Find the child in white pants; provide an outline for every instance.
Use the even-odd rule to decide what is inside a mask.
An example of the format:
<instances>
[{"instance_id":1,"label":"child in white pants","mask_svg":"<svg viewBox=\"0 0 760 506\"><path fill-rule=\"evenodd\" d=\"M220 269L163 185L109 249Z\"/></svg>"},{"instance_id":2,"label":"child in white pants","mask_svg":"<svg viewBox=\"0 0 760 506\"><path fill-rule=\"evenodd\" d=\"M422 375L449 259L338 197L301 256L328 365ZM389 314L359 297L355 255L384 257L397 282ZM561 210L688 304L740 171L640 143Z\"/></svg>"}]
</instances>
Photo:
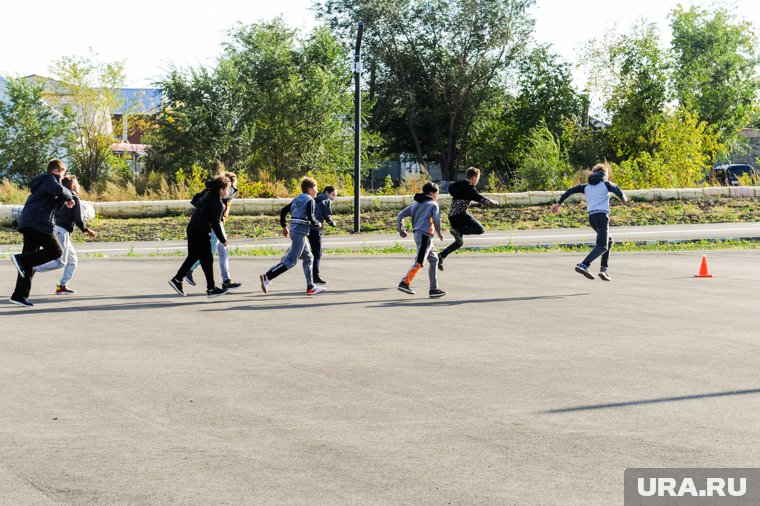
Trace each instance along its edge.
<instances>
[{"instance_id":1,"label":"child in white pants","mask_svg":"<svg viewBox=\"0 0 760 506\"><path fill-rule=\"evenodd\" d=\"M56 212L56 222L54 228L54 234L62 247L63 253L61 257L34 268L35 272L46 272L63 268L63 274L55 292L58 295L69 295L77 293L68 286L77 267L78 261L77 253L71 240L71 236L75 226L92 238L96 237L96 233L88 228L85 222L81 202L77 195L80 187L76 177L72 175L63 177L61 184L72 191L75 204L72 208L62 207Z\"/></svg>"}]
</instances>

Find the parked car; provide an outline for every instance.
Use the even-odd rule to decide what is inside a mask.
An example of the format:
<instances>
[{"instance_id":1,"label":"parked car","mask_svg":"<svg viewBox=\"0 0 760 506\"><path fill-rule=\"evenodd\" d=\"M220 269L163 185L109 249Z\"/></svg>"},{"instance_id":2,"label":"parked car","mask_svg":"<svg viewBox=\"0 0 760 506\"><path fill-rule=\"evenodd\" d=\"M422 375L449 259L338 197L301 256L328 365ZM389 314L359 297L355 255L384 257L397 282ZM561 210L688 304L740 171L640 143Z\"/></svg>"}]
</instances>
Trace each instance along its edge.
<instances>
[{"instance_id":1,"label":"parked car","mask_svg":"<svg viewBox=\"0 0 760 506\"><path fill-rule=\"evenodd\" d=\"M740 177L745 176L749 176L753 185L757 183L760 175L754 167L748 164L730 164L728 165L722 165L714 167L711 172L712 177L720 184L724 186L740 186Z\"/></svg>"}]
</instances>

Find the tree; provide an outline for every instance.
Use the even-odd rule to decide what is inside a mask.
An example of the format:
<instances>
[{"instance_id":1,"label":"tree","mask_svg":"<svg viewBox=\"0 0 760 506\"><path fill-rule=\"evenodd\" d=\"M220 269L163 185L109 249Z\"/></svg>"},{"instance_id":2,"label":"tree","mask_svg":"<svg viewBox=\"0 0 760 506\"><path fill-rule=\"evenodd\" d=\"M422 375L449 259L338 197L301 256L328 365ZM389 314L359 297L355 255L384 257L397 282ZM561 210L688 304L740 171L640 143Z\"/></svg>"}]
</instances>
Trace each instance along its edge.
<instances>
[{"instance_id":1,"label":"tree","mask_svg":"<svg viewBox=\"0 0 760 506\"><path fill-rule=\"evenodd\" d=\"M217 159L233 170L243 171L256 178L263 170L271 179L288 180L310 171L316 173L349 171L352 167L353 147L349 129L353 103L346 52L326 28L317 28L303 38L280 19L251 25L239 24L232 29L215 67L183 70L175 69L159 84L165 95L165 106L158 116L156 132L151 139L152 147L149 153L149 166L174 172L197 164L207 167L215 166ZM373 139L367 135L365 146Z\"/></svg>"},{"instance_id":2,"label":"tree","mask_svg":"<svg viewBox=\"0 0 760 506\"><path fill-rule=\"evenodd\" d=\"M558 140L551 132L546 125L542 123L533 128L528 135L525 158L518 170L517 179L517 185L519 190L556 190L566 186L564 178L569 171L569 165Z\"/></svg>"},{"instance_id":3,"label":"tree","mask_svg":"<svg viewBox=\"0 0 760 506\"><path fill-rule=\"evenodd\" d=\"M347 44L351 44L358 21L365 22L365 49L370 70L369 94L378 101L372 117L371 127L383 132L388 139L391 148L415 154L420 163L431 160L439 163L445 178L455 179L458 161L466 152L470 130L482 107L494 96L498 77L522 52L534 25L526 12L534 0L325 0L318 8L319 15Z\"/></svg>"},{"instance_id":4,"label":"tree","mask_svg":"<svg viewBox=\"0 0 760 506\"><path fill-rule=\"evenodd\" d=\"M43 170L50 159L57 158L65 158L65 143L72 119L58 112L42 100L42 87L32 82L20 78L8 80L6 92L8 96L8 103L0 102L0 179L7 178L17 182L27 182Z\"/></svg>"},{"instance_id":5,"label":"tree","mask_svg":"<svg viewBox=\"0 0 760 506\"><path fill-rule=\"evenodd\" d=\"M710 11L694 6L687 10L680 6L671 12L671 24L673 35L671 46L674 60L673 80L676 95L680 104L696 112L700 120L715 125L723 141L734 141L738 131L751 120L753 106L757 101L760 79L758 79L757 66L760 62L756 48L757 41L751 22L739 21L722 6Z\"/></svg>"},{"instance_id":6,"label":"tree","mask_svg":"<svg viewBox=\"0 0 760 506\"><path fill-rule=\"evenodd\" d=\"M621 162L613 171L616 181L621 187L629 189L657 187L661 188L676 187L682 188L702 185L705 175L705 169L715 157L717 153L726 152L726 146L720 143L716 127L698 119L698 114L680 106L673 111L660 114L653 123L652 148Z\"/></svg>"},{"instance_id":7,"label":"tree","mask_svg":"<svg viewBox=\"0 0 760 506\"><path fill-rule=\"evenodd\" d=\"M171 69L168 76L157 83L162 90L164 103L156 118L155 128L145 140L150 146L147 154L146 165L149 170L156 170L174 176L179 169L189 170L194 166L202 166L208 171L220 161L231 169L236 169L250 152L251 136L250 128L243 120L245 112L244 96L235 68L226 61L220 61L216 69Z\"/></svg>"},{"instance_id":8,"label":"tree","mask_svg":"<svg viewBox=\"0 0 760 506\"><path fill-rule=\"evenodd\" d=\"M231 39L225 46L225 55L238 71L247 97L249 116L254 132L254 143L248 165L270 169L278 180L299 176L305 172L338 167L348 171L353 151L350 147L351 139L347 134L353 106L346 52L326 28L317 28L303 41L298 39L296 31L287 27L280 18L272 22L246 26L240 25L232 33Z\"/></svg>"},{"instance_id":9,"label":"tree","mask_svg":"<svg viewBox=\"0 0 760 506\"><path fill-rule=\"evenodd\" d=\"M667 101L668 65L667 53L659 46L659 36L656 25L640 20L628 34L615 35L611 33L590 41L582 58L589 74L588 90L602 95L604 107L611 119L612 124L608 135L619 159L627 158L652 148L648 141L652 138L653 120L663 110Z\"/></svg>"},{"instance_id":10,"label":"tree","mask_svg":"<svg viewBox=\"0 0 760 506\"><path fill-rule=\"evenodd\" d=\"M84 57L66 56L52 64L51 71L57 81L45 82L44 98L58 109L68 115L72 115L76 120L68 140L68 151L71 161L71 172L76 173L85 188L90 189L93 185L105 182L111 174L111 165L114 157L109 146L114 142L111 111L118 109L121 104L119 90L124 86L125 80L124 62L103 63L97 60L97 55L91 54Z\"/></svg>"}]
</instances>

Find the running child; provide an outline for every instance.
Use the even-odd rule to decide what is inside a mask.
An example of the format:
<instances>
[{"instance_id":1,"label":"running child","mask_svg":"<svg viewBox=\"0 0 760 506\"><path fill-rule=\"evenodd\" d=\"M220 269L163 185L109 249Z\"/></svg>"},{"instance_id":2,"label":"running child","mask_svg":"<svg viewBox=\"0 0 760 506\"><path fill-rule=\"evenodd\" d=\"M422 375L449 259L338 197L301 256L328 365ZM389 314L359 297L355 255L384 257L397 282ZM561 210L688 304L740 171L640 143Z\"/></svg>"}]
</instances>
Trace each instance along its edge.
<instances>
[{"instance_id":1,"label":"running child","mask_svg":"<svg viewBox=\"0 0 760 506\"><path fill-rule=\"evenodd\" d=\"M243 285L240 283L232 282L229 271L229 247L221 243L216 234L212 229L211 236L211 247L212 255L215 250L219 256L219 262L222 279L222 288L233 290ZM230 185L225 196L222 200L225 206L223 214L223 222L225 222L229 216L231 206L231 202L237 192L237 177L235 173L229 172L225 172L222 174L230 180ZM185 280L192 286L196 286L196 282L193 278L193 272L200 264L199 260L192 267L189 273L185 276ZM193 197L191 204L197 207L198 203L209 190L207 182L207 188Z\"/></svg>"},{"instance_id":2,"label":"running child","mask_svg":"<svg viewBox=\"0 0 760 506\"><path fill-rule=\"evenodd\" d=\"M186 296L183 288L182 281L195 263L199 259L206 279L206 294L210 299L227 293L228 289L216 287L214 279L213 258L210 233L212 229L221 244L226 246L227 240L224 230L223 220L224 206L222 200L226 195L231 182L225 176L218 176L208 183L208 192L201 197L187 227L188 250L186 258L174 277L169 282L170 286L181 296Z\"/></svg>"},{"instance_id":3,"label":"running child","mask_svg":"<svg viewBox=\"0 0 760 506\"><path fill-rule=\"evenodd\" d=\"M497 202L486 197L479 193L476 187L480 179L480 172L479 168L469 167L465 174L465 181L456 182L449 186L449 190L452 200L448 216L451 227L450 232L456 241L440 252L439 258L438 269L444 271L444 261L446 257L463 246L463 235L479 235L484 233L484 227L475 217L468 213L468 207L475 205L497 205Z\"/></svg>"},{"instance_id":4,"label":"running child","mask_svg":"<svg viewBox=\"0 0 760 506\"><path fill-rule=\"evenodd\" d=\"M439 196L439 188L435 183L426 182L421 193L417 193L414 197L414 203L401 211L397 217L397 229L402 238L407 237L407 232L404 228L403 221L407 217L411 218L414 236L417 248L417 254L413 265L398 285L400 291L410 294L416 294L410 285L413 279L422 268L426 257L430 265L428 269L429 281L429 298L435 298L444 297L447 293L439 288L437 280L437 265L439 261L438 255L432 241L434 233L443 241L444 237L441 230L440 211L437 201Z\"/></svg>"},{"instance_id":5,"label":"running child","mask_svg":"<svg viewBox=\"0 0 760 506\"><path fill-rule=\"evenodd\" d=\"M11 260L18 272L16 284L9 302L18 306L29 307L35 305L28 301L35 267L60 257L63 251L53 231L55 223L55 214L61 206L71 207L75 205L71 191L63 187L60 182L66 171L66 166L59 158L48 162L46 173L37 176L30 184L31 194L27 199L19 218L19 232L23 234L23 242L22 253L11 256Z\"/></svg>"},{"instance_id":6,"label":"running child","mask_svg":"<svg viewBox=\"0 0 760 506\"><path fill-rule=\"evenodd\" d=\"M59 283L56 287L55 295L69 295L77 293L68 287L78 264L77 253L71 240L71 236L75 226L91 238L95 238L97 234L86 226L82 205L78 195L81 188L75 175L63 177L61 182L64 187L70 190L73 196L74 206L69 208L65 206L60 207L57 212L53 231L63 250L62 256L45 264L35 267L34 272L46 272L63 268L63 273Z\"/></svg>"},{"instance_id":7,"label":"running child","mask_svg":"<svg viewBox=\"0 0 760 506\"><path fill-rule=\"evenodd\" d=\"M588 212L590 226L597 232L596 245L585 259L575 267L575 271L590 279L595 279L594 274L589 271L592 262L601 255L601 266L599 274L600 280L611 281L608 271L608 263L610 252L614 242L609 233L609 215L610 211L609 202L609 192L613 193L623 202L628 202L627 197L618 186L608 180L610 167L607 163L601 163L594 166L586 184L577 185L567 190L551 208L552 213L558 212L563 202L571 195L577 193L584 193Z\"/></svg>"},{"instance_id":8,"label":"running child","mask_svg":"<svg viewBox=\"0 0 760 506\"><path fill-rule=\"evenodd\" d=\"M307 287L306 294L312 296L324 292L326 288L314 285L313 276L313 257L307 240L311 227L321 227L321 223L317 219L315 215L315 198L317 194L317 184L316 180L306 177L301 182L302 193L291 202L289 209L291 216L290 230L285 226L284 217L287 213L281 213L281 223L283 236L291 238L291 247L280 262L272 267L264 274L260 275L261 288L264 293L268 293L271 281L296 265L299 258L301 259ZM285 206L284 211L289 207Z\"/></svg>"},{"instance_id":9,"label":"running child","mask_svg":"<svg viewBox=\"0 0 760 506\"><path fill-rule=\"evenodd\" d=\"M336 225L332 218L332 211L331 204L335 199L337 195L337 190L332 186L326 186L322 192L318 194L315 200L315 217L321 223L321 227L311 227L308 238L312 253L314 257L313 268L313 281L317 284L326 284L329 283L320 276L320 263L322 255L322 239L324 224L325 222L334 228Z\"/></svg>"}]
</instances>

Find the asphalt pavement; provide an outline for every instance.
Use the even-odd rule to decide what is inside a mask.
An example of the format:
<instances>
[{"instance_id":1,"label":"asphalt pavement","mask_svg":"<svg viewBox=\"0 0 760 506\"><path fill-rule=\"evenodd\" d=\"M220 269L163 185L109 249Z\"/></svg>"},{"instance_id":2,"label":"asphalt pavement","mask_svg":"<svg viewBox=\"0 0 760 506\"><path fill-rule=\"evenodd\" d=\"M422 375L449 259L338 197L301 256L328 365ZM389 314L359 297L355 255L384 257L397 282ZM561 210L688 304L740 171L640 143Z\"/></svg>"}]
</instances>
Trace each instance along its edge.
<instances>
[{"instance_id":1,"label":"asphalt pavement","mask_svg":"<svg viewBox=\"0 0 760 506\"><path fill-rule=\"evenodd\" d=\"M326 257L322 271L330 281L327 294L307 298L300 267L275 280L270 295L261 294L256 277L273 262L272 258L232 258L233 277L245 284L238 292L209 301L196 286L182 299L166 283L181 262L179 258L84 259L71 286L79 292L71 297L50 295L57 278L53 272L35 276L31 310L0 303L0 505L183 504L500 504L622 505L623 471L628 467L757 467L760 462L760 327L757 316L760 251L708 252L711 279L696 278L701 252L612 254L612 282L586 280L572 270L579 254L456 255L449 258L439 283L450 295L439 300L428 299L425 269L415 279L416 296L405 295L394 288L412 260L407 256ZM6 259L0 289L10 294L15 272Z\"/></svg>"}]
</instances>

